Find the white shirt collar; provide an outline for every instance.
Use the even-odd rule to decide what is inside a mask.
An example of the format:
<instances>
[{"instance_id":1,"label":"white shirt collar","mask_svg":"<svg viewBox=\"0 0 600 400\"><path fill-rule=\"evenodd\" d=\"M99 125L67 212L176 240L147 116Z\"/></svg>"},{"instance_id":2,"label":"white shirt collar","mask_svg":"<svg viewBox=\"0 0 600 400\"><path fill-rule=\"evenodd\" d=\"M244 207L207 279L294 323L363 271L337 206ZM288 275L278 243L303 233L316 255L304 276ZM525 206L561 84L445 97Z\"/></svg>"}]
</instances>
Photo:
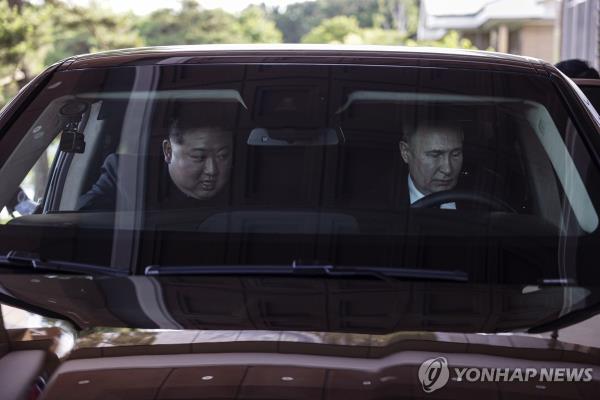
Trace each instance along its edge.
<instances>
[{"instance_id":1,"label":"white shirt collar","mask_svg":"<svg viewBox=\"0 0 600 400\"><path fill-rule=\"evenodd\" d=\"M424 197L424 194L419 191L414 184L414 183L409 173L408 176L408 184L410 199L410 204L412 204L417 201Z\"/></svg>"},{"instance_id":2,"label":"white shirt collar","mask_svg":"<svg viewBox=\"0 0 600 400\"><path fill-rule=\"evenodd\" d=\"M417 201L424 197L426 196L418 190L414 184L414 183L409 173L408 175L408 184L410 199L410 204L412 204ZM441 209L456 209L456 205L454 201L449 203L445 203L440 206Z\"/></svg>"}]
</instances>

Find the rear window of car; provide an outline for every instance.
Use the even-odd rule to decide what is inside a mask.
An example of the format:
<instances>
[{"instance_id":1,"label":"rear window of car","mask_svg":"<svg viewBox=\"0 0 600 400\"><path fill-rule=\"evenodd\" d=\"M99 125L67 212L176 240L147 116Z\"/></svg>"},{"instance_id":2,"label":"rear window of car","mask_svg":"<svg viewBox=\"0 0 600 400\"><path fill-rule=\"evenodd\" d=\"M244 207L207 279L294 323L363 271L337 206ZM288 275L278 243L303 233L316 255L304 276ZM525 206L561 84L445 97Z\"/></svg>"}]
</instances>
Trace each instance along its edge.
<instances>
[{"instance_id":1,"label":"rear window of car","mask_svg":"<svg viewBox=\"0 0 600 400\"><path fill-rule=\"evenodd\" d=\"M58 72L0 140L2 196L2 251L27 251L47 258L142 271L148 266L337 264L465 270L474 281L528 282L564 276L564 269L576 271L594 268L588 253L597 238L598 216L598 172L558 92L548 79L535 74L446 68L334 65L153 65ZM561 260L565 240L573 244L574 257Z\"/></svg>"}]
</instances>

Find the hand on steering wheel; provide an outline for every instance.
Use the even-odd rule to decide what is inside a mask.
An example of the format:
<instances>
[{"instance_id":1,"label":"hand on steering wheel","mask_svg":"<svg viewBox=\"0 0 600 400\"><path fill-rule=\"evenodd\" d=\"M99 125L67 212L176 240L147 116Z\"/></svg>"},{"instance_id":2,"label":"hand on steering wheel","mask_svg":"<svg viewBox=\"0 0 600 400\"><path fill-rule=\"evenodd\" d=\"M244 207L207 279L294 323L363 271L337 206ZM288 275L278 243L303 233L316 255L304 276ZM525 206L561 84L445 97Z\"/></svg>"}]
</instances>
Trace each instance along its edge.
<instances>
[{"instance_id":1,"label":"hand on steering wheel","mask_svg":"<svg viewBox=\"0 0 600 400\"><path fill-rule=\"evenodd\" d=\"M493 210L506 212L517 213L517 212L514 208L504 201L488 194L486 194L461 190L450 190L446 191L442 191L430 194L411 204L411 208L436 208L443 204L453 202L461 201L481 204L492 208Z\"/></svg>"}]
</instances>

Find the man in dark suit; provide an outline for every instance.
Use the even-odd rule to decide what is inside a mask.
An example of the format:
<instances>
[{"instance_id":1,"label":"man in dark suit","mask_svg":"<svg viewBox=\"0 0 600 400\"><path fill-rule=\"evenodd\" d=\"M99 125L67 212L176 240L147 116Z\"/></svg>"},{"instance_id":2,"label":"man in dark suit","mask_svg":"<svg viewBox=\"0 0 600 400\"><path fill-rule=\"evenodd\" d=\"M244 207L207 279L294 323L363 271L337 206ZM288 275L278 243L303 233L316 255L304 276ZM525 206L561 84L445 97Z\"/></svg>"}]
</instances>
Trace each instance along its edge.
<instances>
[{"instance_id":1,"label":"man in dark suit","mask_svg":"<svg viewBox=\"0 0 600 400\"><path fill-rule=\"evenodd\" d=\"M193 122L178 120L169 127L168 136L162 143L163 156L167 171L165 190L161 199L161 208L172 208L187 207L215 199L222 195L230 177L233 146L231 132L216 126L199 126ZM90 190L78 199L77 210L88 211L115 210L117 195L121 197L126 208L131 210L133 206L127 196L127 192L118 182L118 166L124 157L111 154L106 158L102 167L101 175Z\"/></svg>"},{"instance_id":2,"label":"man in dark suit","mask_svg":"<svg viewBox=\"0 0 600 400\"><path fill-rule=\"evenodd\" d=\"M418 125L415 129L407 131L399 144L401 155L409 170L407 180L409 200L411 204L432 193L454 189L457 185L463 162L463 133L459 126L451 123L427 122ZM451 209L456 209L456 204L453 202L442 204L440 208Z\"/></svg>"}]
</instances>

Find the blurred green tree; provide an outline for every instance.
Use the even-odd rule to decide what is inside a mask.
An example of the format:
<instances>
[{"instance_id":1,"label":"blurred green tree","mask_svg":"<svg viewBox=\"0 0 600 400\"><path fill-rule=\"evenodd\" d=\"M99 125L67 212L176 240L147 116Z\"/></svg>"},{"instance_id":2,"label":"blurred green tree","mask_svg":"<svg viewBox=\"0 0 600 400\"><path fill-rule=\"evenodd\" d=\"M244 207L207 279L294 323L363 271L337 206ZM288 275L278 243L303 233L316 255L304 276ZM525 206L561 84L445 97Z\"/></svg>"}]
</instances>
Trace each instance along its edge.
<instances>
[{"instance_id":1,"label":"blurred green tree","mask_svg":"<svg viewBox=\"0 0 600 400\"><path fill-rule=\"evenodd\" d=\"M156 11L141 19L138 25L139 30L148 45L172 45L218 43L232 43L241 42L242 32L234 16L220 9L210 10L203 10L195 0L184 0L181 4L181 10L161 9Z\"/></svg>"},{"instance_id":2,"label":"blurred green tree","mask_svg":"<svg viewBox=\"0 0 600 400\"><path fill-rule=\"evenodd\" d=\"M354 35L360 36L361 30L358 20L354 17L340 15L323 21L304 36L302 38L302 43L345 43L347 37Z\"/></svg>"},{"instance_id":3,"label":"blurred green tree","mask_svg":"<svg viewBox=\"0 0 600 400\"><path fill-rule=\"evenodd\" d=\"M94 3L87 7L70 5L58 0L46 0L42 2L30 2L23 0L0 0L0 106L4 105L22 87L46 66L59 60L73 55L111 49L139 46L145 44L134 27L133 23L136 17L132 14L117 14Z\"/></svg>"},{"instance_id":4,"label":"blurred green tree","mask_svg":"<svg viewBox=\"0 0 600 400\"><path fill-rule=\"evenodd\" d=\"M0 62L2 66L9 64L17 64L23 57L27 49L27 39L31 32L31 27L27 22L24 16L21 14L20 7L14 6L10 6L7 1L2 0L0 3Z\"/></svg>"},{"instance_id":5,"label":"blurred green tree","mask_svg":"<svg viewBox=\"0 0 600 400\"><path fill-rule=\"evenodd\" d=\"M93 1L89 7L71 5L55 0L46 0L44 7L40 7L39 11L46 13L46 24L50 25L49 29L48 41L51 47L45 58L45 64L49 64L61 59L74 55L121 48L138 47L146 44L135 28L136 16L131 13L122 14L116 13L102 6L100 2Z\"/></svg>"},{"instance_id":6,"label":"blurred green tree","mask_svg":"<svg viewBox=\"0 0 600 400\"><path fill-rule=\"evenodd\" d=\"M340 16L322 21L321 24L314 28L306 35L302 39L302 43L350 44L348 45L362 45L366 44L385 45L396 45L401 44L404 38L398 31L389 29L375 28L361 28L357 19L353 17Z\"/></svg>"},{"instance_id":7,"label":"blurred green tree","mask_svg":"<svg viewBox=\"0 0 600 400\"><path fill-rule=\"evenodd\" d=\"M473 49L477 49L469 39L463 38L460 35L457 31L449 31L445 36L440 39L436 41L418 41L410 39L405 42L406 46L424 46L437 47L452 48Z\"/></svg>"},{"instance_id":8,"label":"blurred green tree","mask_svg":"<svg viewBox=\"0 0 600 400\"><path fill-rule=\"evenodd\" d=\"M401 33L395 30L376 28L366 28L361 30L358 35L349 35L343 44L366 45L397 45L402 44L404 37Z\"/></svg>"},{"instance_id":9,"label":"blurred green tree","mask_svg":"<svg viewBox=\"0 0 600 400\"><path fill-rule=\"evenodd\" d=\"M25 8L26 4L21 1L12 1L0 0L0 105L3 105L19 89L24 86L29 79L30 72L26 60L28 55L34 51L34 27L30 22L33 16L29 7Z\"/></svg>"},{"instance_id":10,"label":"blurred green tree","mask_svg":"<svg viewBox=\"0 0 600 400\"><path fill-rule=\"evenodd\" d=\"M244 42L251 43L281 43L283 39L283 36L281 32L277 27L274 21L270 20L268 15L264 6L249 6L241 13L238 19L242 33Z\"/></svg>"},{"instance_id":11,"label":"blurred green tree","mask_svg":"<svg viewBox=\"0 0 600 400\"><path fill-rule=\"evenodd\" d=\"M318 26L325 20L341 15L355 18L361 28L378 28L398 31L400 37L411 37L416 33L418 22L418 16L420 0L365 0L353 2L342 0L318 0L292 4L283 9L277 7L269 12L284 36L284 42L291 43L300 42L310 31Z\"/></svg>"},{"instance_id":12,"label":"blurred green tree","mask_svg":"<svg viewBox=\"0 0 600 400\"><path fill-rule=\"evenodd\" d=\"M386 30L391 29L396 30L402 35L408 37L413 37L416 33L418 26L419 4L420 0L378 0L378 6L372 17L374 27L379 27Z\"/></svg>"},{"instance_id":13,"label":"blurred green tree","mask_svg":"<svg viewBox=\"0 0 600 400\"><path fill-rule=\"evenodd\" d=\"M320 6L320 2L316 1L308 1L301 3L294 3L290 5L282 12L278 7L270 11L271 18L275 21L276 25L283 35L283 41L286 43L299 43L302 37L306 35L310 30L319 25L320 22L327 17L323 15Z\"/></svg>"},{"instance_id":14,"label":"blurred green tree","mask_svg":"<svg viewBox=\"0 0 600 400\"><path fill-rule=\"evenodd\" d=\"M204 9L194 0L184 0L181 4L181 10L165 9L158 10L141 19L138 25L140 33L148 45L208 44L213 43L254 43L261 42L266 43L281 42L282 36L273 21L269 20L264 8L257 6L248 7L237 17L220 9Z\"/></svg>"}]
</instances>

